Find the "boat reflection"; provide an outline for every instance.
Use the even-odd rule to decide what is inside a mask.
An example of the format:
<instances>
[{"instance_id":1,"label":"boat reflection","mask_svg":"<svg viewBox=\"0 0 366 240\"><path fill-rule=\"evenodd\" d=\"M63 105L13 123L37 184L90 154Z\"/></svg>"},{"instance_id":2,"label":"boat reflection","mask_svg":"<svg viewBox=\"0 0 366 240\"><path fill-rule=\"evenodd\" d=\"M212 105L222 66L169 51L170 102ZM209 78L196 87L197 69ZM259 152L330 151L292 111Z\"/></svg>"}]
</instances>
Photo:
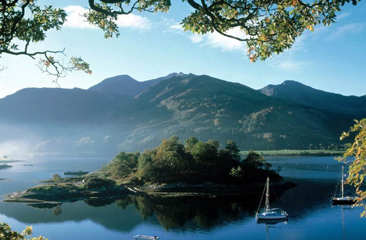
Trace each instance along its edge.
<instances>
[{"instance_id":1,"label":"boat reflection","mask_svg":"<svg viewBox=\"0 0 366 240\"><path fill-rule=\"evenodd\" d=\"M279 224L277 223L282 223L287 224L287 221L289 220L285 219L265 219L267 220L258 219L257 222L259 224L274 225Z\"/></svg>"},{"instance_id":2,"label":"boat reflection","mask_svg":"<svg viewBox=\"0 0 366 240\"><path fill-rule=\"evenodd\" d=\"M336 207L341 208L342 224L342 236L343 238L341 239L347 239L346 234L345 213L345 209L346 211L348 210L352 210L352 206L351 205L339 204L333 204L332 208L333 207Z\"/></svg>"},{"instance_id":3,"label":"boat reflection","mask_svg":"<svg viewBox=\"0 0 366 240\"><path fill-rule=\"evenodd\" d=\"M266 240L269 240L269 228L277 228L279 227L274 225L281 224L287 224L287 219L258 219L257 222L257 224L265 224L266 228Z\"/></svg>"}]
</instances>

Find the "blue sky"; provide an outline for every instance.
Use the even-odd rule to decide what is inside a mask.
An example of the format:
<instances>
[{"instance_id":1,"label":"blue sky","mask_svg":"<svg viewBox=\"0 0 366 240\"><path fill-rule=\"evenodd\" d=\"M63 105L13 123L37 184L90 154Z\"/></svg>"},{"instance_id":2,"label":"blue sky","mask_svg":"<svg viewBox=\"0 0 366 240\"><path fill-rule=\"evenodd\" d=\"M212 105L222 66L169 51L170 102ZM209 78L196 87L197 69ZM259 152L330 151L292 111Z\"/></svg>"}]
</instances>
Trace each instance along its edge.
<instances>
[{"instance_id":1,"label":"blue sky","mask_svg":"<svg viewBox=\"0 0 366 240\"><path fill-rule=\"evenodd\" d=\"M226 38L214 33L202 36L195 35L189 32L184 32L179 25L180 21L191 11L190 7L180 1L173 1L173 5L169 13L149 14L134 14L119 20L121 37L107 40L103 38L103 32L86 24L79 16L87 5L87 1L74 1L68 0L60 1L42 0L40 4L51 4L64 8L69 14L68 21L61 31L53 31L49 33L45 42L31 46L32 50L40 50L44 49L61 50L65 47L67 56L80 56L90 64L93 74L89 75L79 72L68 74L66 78L60 79L59 83L62 88L72 88L76 87L85 89L96 84L106 78L122 74L127 74L139 81L149 80L175 72L205 74L228 81L238 82L253 88L258 89L270 84L279 84L288 79L295 80L318 89L348 95L362 96L366 94L366 20L366 4L363 0L356 6L349 4L344 7L338 16L337 22L329 27L317 27L314 32L306 31L291 49L263 62L250 63L247 58L245 44ZM0 72L0 98L27 87L58 87L52 82L53 78L41 72L36 66L37 62L27 57L15 57L3 55L0 62L6 69Z\"/></svg>"}]
</instances>

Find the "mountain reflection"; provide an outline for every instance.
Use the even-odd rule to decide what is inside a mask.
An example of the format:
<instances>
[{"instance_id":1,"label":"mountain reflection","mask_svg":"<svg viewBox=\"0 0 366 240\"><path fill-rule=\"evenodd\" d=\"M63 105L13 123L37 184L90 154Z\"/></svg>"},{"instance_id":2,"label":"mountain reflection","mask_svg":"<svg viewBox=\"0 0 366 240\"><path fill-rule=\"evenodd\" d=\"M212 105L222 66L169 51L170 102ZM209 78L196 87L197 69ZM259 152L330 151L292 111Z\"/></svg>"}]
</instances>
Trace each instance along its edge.
<instances>
[{"instance_id":1,"label":"mountain reflection","mask_svg":"<svg viewBox=\"0 0 366 240\"><path fill-rule=\"evenodd\" d=\"M180 231L200 229L204 229L208 230L237 221L249 221L253 219L260 196L242 197L217 197L213 198L201 197L168 198L145 195L132 195L116 200L88 200L83 202L67 203L55 206L28 206L24 204L8 203L0 203L0 213L13 218L30 225L38 223L50 223L72 221L80 222L88 219L100 224L107 228L122 232L130 232L139 225L144 222L155 225L160 225L167 230L172 230L179 229Z\"/></svg>"},{"instance_id":2,"label":"mountain reflection","mask_svg":"<svg viewBox=\"0 0 366 240\"><path fill-rule=\"evenodd\" d=\"M261 197L260 195L215 197L174 197L143 195L131 195L118 199L95 199L57 205L30 205L0 202L0 213L29 225L40 223L59 223L69 221L79 222L89 220L101 225L108 229L121 232L130 232L141 224L159 225L168 230L190 231L201 230L207 231L236 222L254 221L254 215ZM277 197L281 200L281 205L290 215L289 221L293 222L304 218L309 214L319 209L323 209L331 204L330 199L336 183L332 180L322 179L324 180L293 179L297 186L284 192L276 192ZM275 205L276 199L271 200Z\"/></svg>"}]
</instances>

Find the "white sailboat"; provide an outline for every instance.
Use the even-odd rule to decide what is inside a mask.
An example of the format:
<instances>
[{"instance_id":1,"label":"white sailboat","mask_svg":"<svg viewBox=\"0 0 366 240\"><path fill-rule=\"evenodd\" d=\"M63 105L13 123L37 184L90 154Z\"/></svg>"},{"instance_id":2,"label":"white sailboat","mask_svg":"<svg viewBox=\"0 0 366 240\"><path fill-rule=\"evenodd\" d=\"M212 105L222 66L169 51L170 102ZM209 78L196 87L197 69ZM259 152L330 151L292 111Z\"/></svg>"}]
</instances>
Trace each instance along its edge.
<instances>
[{"instance_id":1,"label":"white sailboat","mask_svg":"<svg viewBox=\"0 0 366 240\"><path fill-rule=\"evenodd\" d=\"M135 238L133 239L138 240L155 240L160 238L156 236L151 236L141 235L139 234L133 237Z\"/></svg>"},{"instance_id":2,"label":"white sailboat","mask_svg":"<svg viewBox=\"0 0 366 240\"><path fill-rule=\"evenodd\" d=\"M259 212L259 211L263 197L263 195L257 212L256 215L257 222L270 221L270 220L274 221L279 220L287 220L288 218L288 214L280 208L270 208L270 204L269 197L270 199L269 183L269 179L268 177L266 182L265 189L265 196L266 194L265 203L265 207L263 212Z\"/></svg>"},{"instance_id":3,"label":"white sailboat","mask_svg":"<svg viewBox=\"0 0 366 240\"><path fill-rule=\"evenodd\" d=\"M332 199L334 205L351 205L355 203L356 202L356 198L352 196L345 196L344 179L344 166L342 166L341 177L341 195L340 197L336 197L338 188L337 189L333 198Z\"/></svg>"}]
</instances>

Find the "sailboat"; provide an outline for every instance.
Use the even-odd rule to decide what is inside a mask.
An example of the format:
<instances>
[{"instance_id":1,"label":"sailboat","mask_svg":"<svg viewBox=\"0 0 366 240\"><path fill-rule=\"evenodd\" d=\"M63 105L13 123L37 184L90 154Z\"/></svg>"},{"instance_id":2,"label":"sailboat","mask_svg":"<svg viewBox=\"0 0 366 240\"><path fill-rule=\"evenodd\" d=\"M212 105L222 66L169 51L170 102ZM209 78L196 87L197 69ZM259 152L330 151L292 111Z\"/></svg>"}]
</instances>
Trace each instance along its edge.
<instances>
[{"instance_id":1,"label":"sailboat","mask_svg":"<svg viewBox=\"0 0 366 240\"><path fill-rule=\"evenodd\" d=\"M260 203L256 215L257 222L260 222L274 220L287 220L288 218L288 214L280 208L270 208L269 199L270 199L269 182L269 177L268 177L266 182L265 189L265 207L263 212L259 212L259 211L263 197L263 195Z\"/></svg>"},{"instance_id":2,"label":"sailboat","mask_svg":"<svg viewBox=\"0 0 366 240\"><path fill-rule=\"evenodd\" d=\"M356 198L352 196L344 196L345 189L344 188L344 166L342 166L341 177L341 196L336 198L338 187L333 198L332 199L334 205L351 205L355 203L356 202Z\"/></svg>"},{"instance_id":3,"label":"sailboat","mask_svg":"<svg viewBox=\"0 0 366 240\"><path fill-rule=\"evenodd\" d=\"M149 236L143 235L137 234L139 235L134 236L134 239L137 240L156 240L160 238L156 236Z\"/></svg>"}]
</instances>

